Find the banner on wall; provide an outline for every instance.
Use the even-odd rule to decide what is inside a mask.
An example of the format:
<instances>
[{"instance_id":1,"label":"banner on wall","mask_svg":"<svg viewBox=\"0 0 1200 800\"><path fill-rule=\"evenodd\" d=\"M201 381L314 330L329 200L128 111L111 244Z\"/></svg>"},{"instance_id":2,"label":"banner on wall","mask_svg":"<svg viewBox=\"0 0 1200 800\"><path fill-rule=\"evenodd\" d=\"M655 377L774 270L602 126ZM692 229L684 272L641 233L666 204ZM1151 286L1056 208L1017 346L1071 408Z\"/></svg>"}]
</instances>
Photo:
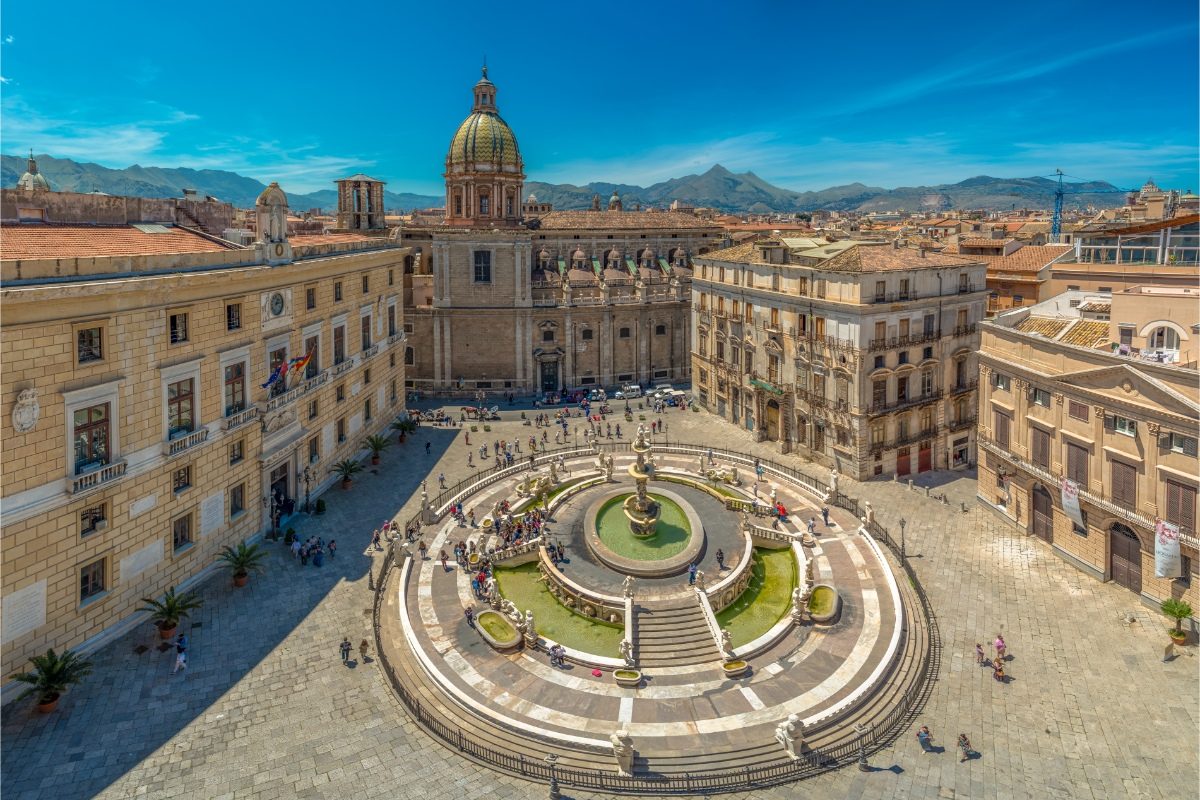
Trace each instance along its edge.
<instances>
[{"instance_id":1,"label":"banner on wall","mask_svg":"<svg viewBox=\"0 0 1200 800\"><path fill-rule=\"evenodd\" d=\"M1084 528L1084 522L1079 503L1079 487L1077 483L1065 477L1061 478L1061 504L1064 511L1077 525Z\"/></svg>"},{"instance_id":2,"label":"banner on wall","mask_svg":"<svg viewBox=\"0 0 1200 800\"><path fill-rule=\"evenodd\" d=\"M1155 568L1155 577L1166 578L1176 578L1182 576L1178 525L1160 519L1156 521Z\"/></svg>"}]
</instances>

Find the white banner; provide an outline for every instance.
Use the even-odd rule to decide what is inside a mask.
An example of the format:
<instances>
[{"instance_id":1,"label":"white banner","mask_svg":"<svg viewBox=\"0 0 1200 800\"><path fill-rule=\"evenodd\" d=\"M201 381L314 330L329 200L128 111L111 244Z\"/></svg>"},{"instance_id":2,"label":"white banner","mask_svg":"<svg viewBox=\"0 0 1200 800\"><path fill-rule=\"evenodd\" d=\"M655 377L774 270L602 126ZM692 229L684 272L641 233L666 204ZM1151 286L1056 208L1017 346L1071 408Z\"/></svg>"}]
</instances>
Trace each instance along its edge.
<instances>
[{"instance_id":1,"label":"white banner","mask_svg":"<svg viewBox=\"0 0 1200 800\"><path fill-rule=\"evenodd\" d=\"M1084 527L1084 522L1079 503L1079 488L1077 483L1065 477L1061 478L1061 503L1064 511L1079 527Z\"/></svg>"},{"instance_id":2,"label":"white banner","mask_svg":"<svg viewBox=\"0 0 1200 800\"><path fill-rule=\"evenodd\" d=\"M1178 525L1161 520L1157 520L1156 525L1155 566L1155 576L1162 578L1176 578L1182 576Z\"/></svg>"}]
</instances>

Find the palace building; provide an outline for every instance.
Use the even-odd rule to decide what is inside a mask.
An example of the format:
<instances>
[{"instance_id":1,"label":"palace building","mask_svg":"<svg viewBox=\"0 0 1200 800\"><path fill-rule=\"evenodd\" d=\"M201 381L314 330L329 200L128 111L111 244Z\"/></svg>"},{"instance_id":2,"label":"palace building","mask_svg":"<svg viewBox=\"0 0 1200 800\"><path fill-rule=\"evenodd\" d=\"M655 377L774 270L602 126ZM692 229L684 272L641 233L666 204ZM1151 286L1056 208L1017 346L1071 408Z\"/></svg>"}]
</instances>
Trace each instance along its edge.
<instances>
[{"instance_id":1,"label":"palace building","mask_svg":"<svg viewBox=\"0 0 1200 800\"><path fill-rule=\"evenodd\" d=\"M2 297L0 393L5 397L2 544L3 670L9 676L46 647L91 649L137 622L141 599L194 583L212 569L219 551L285 522L333 481L332 464L362 454L364 436L387 430L404 405L402 269L407 250L390 238L356 234L288 236L286 196L275 183L262 192L255 209L256 243L242 247L216 235L232 224L233 207L216 201L144 199L57 192L28 181L0 196Z\"/></svg>"},{"instance_id":2,"label":"palace building","mask_svg":"<svg viewBox=\"0 0 1200 800\"><path fill-rule=\"evenodd\" d=\"M416 224L402 228L402 243L414 251L405 271L405 318L409 333L407 378L410 386L424 390L547 392L689 378L689 311L693 257L717 247L721 229L692 215L672 212L623 210L619 196L610 199L607 210L559 211L531 196L523 199L524 165L514 132L498 113L496 85L488 79L486 70L474 87L472 111L453 134L445 162L446 208L441 222Z\"/></svg>"}]
</instances>

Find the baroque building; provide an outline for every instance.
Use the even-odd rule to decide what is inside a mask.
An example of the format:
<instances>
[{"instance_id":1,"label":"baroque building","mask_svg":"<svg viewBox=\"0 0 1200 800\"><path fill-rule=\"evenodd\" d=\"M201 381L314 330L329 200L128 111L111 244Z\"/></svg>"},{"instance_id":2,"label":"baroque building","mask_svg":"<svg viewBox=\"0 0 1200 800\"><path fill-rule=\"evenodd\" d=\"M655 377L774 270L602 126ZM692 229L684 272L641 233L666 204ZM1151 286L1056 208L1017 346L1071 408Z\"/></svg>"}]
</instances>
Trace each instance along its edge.
<instances>
[{"instance_id":1,"label":"baroque building","mask_svg":"<svg viewBox=\"0 0 1200 800\"><path fill-rule=\"evenodd\" d=\"M4 316L0 321L1 393L5 399L3 480L2 581L4 675L10 675L47 647L92 649L140 620L140 599L194 583L212 570L222 548L259 535L299 512L334 480L331 465L363 454L362 439L387 427L404 406L402 270L407 251L391 238L356 234L288 236L286 195L274 183L261 194L253 214L258 241L242 247L205 231L229 225L233 208L213 201L171 201L6 189L1 193L0 274Z\"/></svg>"},{"instance_id":2,"label":"baroque building","mask_svg":"<svg viewBox=\"0 0 1200 800\"><path fill-rule=\"evenodd\" d=\"M472 110L453 135L445 161L446 209L442 221L403 227L402 243L414 251L405 269L405 318L409 333L407 378L409 386L422 390L477 390L557 392L587 387L688 378L689 307L693 257L717 246L720 229L689 214L657 211L624 211L618 197L611 198L607 211L559 211L531 196L523 200L524 165L516 137L497 109L497 89L485 71L473 88Z\"/></svg>"},{"instance_id":3,"label":"baroque building","mask_svg":"<svg viewBox=\"0 0 1200 800\"><path fill-rule=\"evenodd\" d=\"M760 440L779 441L780 452L792 452L860 479L881 475L904 476L933 469L965 469L974 463L977 324L984 316L986 267L979 260L877 243L784 237L742 244L700 256L692 288L695 319L691 352L693 387L702 407L754 432Z\"/></svg>"}]
</instances>

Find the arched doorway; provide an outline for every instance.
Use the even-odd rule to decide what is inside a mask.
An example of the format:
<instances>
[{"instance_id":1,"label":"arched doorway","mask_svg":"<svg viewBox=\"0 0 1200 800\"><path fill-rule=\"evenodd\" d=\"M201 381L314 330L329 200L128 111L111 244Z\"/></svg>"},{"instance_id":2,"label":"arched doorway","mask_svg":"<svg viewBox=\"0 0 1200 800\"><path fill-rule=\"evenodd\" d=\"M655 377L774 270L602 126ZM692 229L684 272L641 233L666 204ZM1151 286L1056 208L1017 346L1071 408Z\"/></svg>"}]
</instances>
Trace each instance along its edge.
<instances>
[{"instance_id":1,"label":"arched doorway","mask_svg":"<svg viewBox=\"0 0 1200 800\"><path fill-rule=\"evenodd\" d=\"M1131 529L1120 523L1115 523L1111 526L1109 539L1110 543L1111 577L1114 582L1136 593L1141 594L1141 550L1139 540Z\"/></svg>"},{"instance_id":2,"label":"arched doorway","mask_svg":"<svg viewBox=\"0 0 1200 800\"><path fill-rule=\"evenodd\" d=\"M1048 543L1053 541L1053 503L1051 495L1045 487L1040 483L1034 486L1032 497L1032 525L1034 534Z\"/></svg>"},{"instance_id":3,"label":"arched doorway","mask_svg":"<svg viewBox=\"0 0 1200 800\"><path fill-rule=\"evenodd\" d=\"M768 440L775 441L779 439L779 417L780 407L777 401L772 399L767 402L766 407L766 432Z\"/></svg>"}]
</instances>

